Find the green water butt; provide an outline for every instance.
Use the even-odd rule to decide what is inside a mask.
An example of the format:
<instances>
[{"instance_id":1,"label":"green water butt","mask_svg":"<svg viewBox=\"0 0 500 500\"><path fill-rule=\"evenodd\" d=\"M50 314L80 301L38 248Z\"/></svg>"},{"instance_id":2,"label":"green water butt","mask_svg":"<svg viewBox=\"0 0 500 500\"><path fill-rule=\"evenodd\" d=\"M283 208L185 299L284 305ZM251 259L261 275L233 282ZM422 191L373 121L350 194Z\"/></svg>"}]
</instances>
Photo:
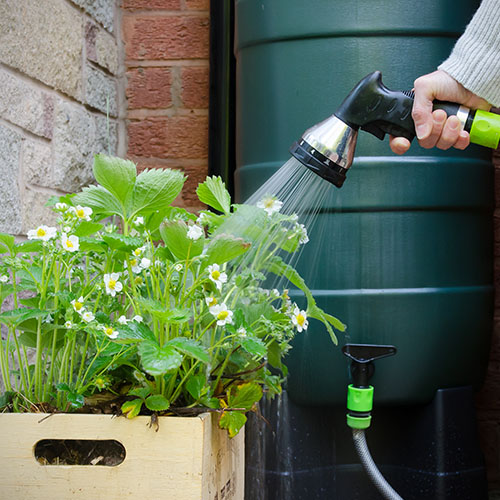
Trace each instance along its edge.
<instances>
[{"instance_id":1,"label":"green water butt","mask_svg":"<svg viewBox=\"0 0 500 500\"><path fill-rule=\"evenodd\" d=\"M361 131L354 163L341 190L331 186L332 194L324 204L297 267L306 278L321 307L347 324L347 335L339 335L339 342L394 344L399 354L378 364L373 380L378 404L409 404L429 401L437 389L471 384L478 388L485 373L493 316L493 170L490 150L474 146L462 151L422 150L414 140L408 156L393 156L387 140L381 141ZM237 105L237 169L234 176L238 200L249 198L289 157L288 148L306 129L331 115L358 81L373 70L381 70L384 83L391 89L410 89L416 77L433 70L448 54L480 2L465 1L385 2L381 0L359 1L237 0L236 7ZM298 335L287 361L290 371L288 383L289 396L303 404L317 405L344 404L349 362L314 320L306 334Z\"/></svg>"}]
</instances>

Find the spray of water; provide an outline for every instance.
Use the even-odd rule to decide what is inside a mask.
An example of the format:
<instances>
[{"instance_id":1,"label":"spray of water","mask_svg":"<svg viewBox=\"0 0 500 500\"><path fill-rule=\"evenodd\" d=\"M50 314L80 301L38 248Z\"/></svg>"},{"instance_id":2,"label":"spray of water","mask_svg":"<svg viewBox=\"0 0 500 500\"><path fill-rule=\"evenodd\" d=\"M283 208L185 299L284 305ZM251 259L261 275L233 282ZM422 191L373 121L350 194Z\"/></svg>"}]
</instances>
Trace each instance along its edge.
<instances>
[{"instance_id":1,"label":"spray of water","mask_svg":"<svg viewBox=\"0 0 500 500\"><path fill-rule=\"evenodd\" d=\"M295 267L303 252L304 246L309 240L308 236L315 227L319 219L318 215L335 189L331 185L298 162L295 158L291 158L249 198L244 203L246 210L238 209L233 217L229 218L218 231L237 235L252 243L252 248L244 257L238 270L251 267L252 263L264 254L268 256L277 255L289 266ZM290 286L286 277L268 274L265 288L282 290ZM275 225L269 225L269 216L275 212L280 212ZM313 244L313 254L320 251L319 246ZM319 234L325 233L326 227L319 227ZM275 242L271 246L268 242ZM248 207L258 207L253 209Z\"/></svg>"}]
</instances>

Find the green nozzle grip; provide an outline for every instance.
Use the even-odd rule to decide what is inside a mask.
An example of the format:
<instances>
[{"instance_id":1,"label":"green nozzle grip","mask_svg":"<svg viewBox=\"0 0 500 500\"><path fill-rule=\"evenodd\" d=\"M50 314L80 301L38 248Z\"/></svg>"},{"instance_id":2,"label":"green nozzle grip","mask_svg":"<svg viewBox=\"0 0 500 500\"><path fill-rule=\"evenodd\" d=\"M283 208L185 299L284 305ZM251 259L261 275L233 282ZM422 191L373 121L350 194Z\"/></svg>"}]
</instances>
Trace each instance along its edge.
<instances>
[{"instance_id":1,"label":"green nozzle grip","mask_svg":"<svg viewBox=\"0 0 500 500\"><path fill-rule=\"evenodd\" d=\"M366 429L370 427L371 421L372 416L360 417L355 417L351 415L347 414L347 424L350 428L357 429Z\"/></svg>"},{"instance_id":2,"label":"green nozzle grip","mask_svg":"<svg viewBox=\"0 0 500 500\"><path fill-rule=\"evenodd\" d=\"M498 147L500 136L500 115L480 110L477 110L474 117L470 132L470 141L475 144L495 149Z\"/></svg>"},{"instance_id":3,"label":"green nozzle grip","mask_svg":"<svg viewBox=\"0 0 500 500\"><path fill-rule=\"evenodd\" d=\"M347 409L352 411L361 412L371 412L373 405L373 395L374 389L372 385L366 388L362 388L354 387L351 383L348 387L347 402Z\"/></svg>"}]
</instances>

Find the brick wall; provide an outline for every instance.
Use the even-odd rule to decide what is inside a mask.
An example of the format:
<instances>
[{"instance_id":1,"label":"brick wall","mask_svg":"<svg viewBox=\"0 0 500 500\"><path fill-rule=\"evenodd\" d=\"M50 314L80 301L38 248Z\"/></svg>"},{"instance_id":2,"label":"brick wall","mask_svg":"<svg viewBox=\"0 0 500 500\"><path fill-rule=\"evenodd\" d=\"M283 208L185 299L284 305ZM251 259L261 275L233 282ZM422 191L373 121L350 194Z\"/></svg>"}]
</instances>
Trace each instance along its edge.
<instances>
[{"instance_id":1,"label":"brick wall","mask_svg":"<svg viewBox=\"0 0 500 500\"><path fill-rule=\"evenodd\" d=\"M209 0L122 0L123 14L123 36L125 47L126 86L127 108L127 156L137 163L139 170L146 168L180 168L189 176L180 199L176 203L192 210L200 208L195 193L196 186L207 174L208 134L209 16Z\"/></svg>"},{"instance_id":2,"label":"brick wall","mask_svg":"<svg viewBox=\"0 0 500 500\"><path fill-rule=\"evenodd\" d=\"M0 232L22 234L44 222L49 222L54 215L44 205L49 195L75 191L92 181L92 160L95 153L111 150L120 153L119 134L119 112L121 105L119 94L119 46L121 41L117 39L119 12L114 0L46 0L40 2L29 0L0 0L0 130L0 161L2 174L0 178ZM108 101L110 114L109 143L106 114Z\"/></svg>"}]
</instances>

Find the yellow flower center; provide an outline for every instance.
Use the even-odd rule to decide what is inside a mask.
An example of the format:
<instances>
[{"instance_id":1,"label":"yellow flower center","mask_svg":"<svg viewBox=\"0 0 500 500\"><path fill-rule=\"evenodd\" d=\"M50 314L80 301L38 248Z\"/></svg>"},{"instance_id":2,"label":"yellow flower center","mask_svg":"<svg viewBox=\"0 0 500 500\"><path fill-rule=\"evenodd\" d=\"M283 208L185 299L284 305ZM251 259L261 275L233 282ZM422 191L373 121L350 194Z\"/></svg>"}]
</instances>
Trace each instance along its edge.
<instances>
[{"instance_id":1,"label":"yellow flower center","mask_svg":"<svg viewBox=\"0 0 500 500\"><path fill-rule=\"evenodd\" d=\"M137 259L131 259L130 263L131 263L132 266L136 266L137 264Z\"/></svg>"},{"instance_id":2,"label":"yellow flower center","mask_svg":"<svg viewBox=\"0 0 500 500\"><path fill-rule=\"evenodd\" d=\"M224 320L228 317L229 313L227 310L222 310L224 311L219 312L217 318L219 320Z\"/></svg>"},{"instance_id":3,"label":"yellow flower center","mask_svg":"<svg viewBox=\"0 0 500 500\"><path fill-rule=\"evenodd\" d=\"M275 201L271 198L270 198L266 200L265 199L264 204L265 208L271 208L273 206L274 202Z\"/></svg>"},{"instance_id":4,"label":"yellow flower center","mask_svg":"<svg viewBox=\"0 0 500 500\"><path fill-rule=\"evenodd\" d=\"M208 305L211 307L217 304L217 299L215 297L211 297L210 296Z\"/></svg>"},{"instance_id":5,"label":"yellow flower center","mask_svg":"<svg viewBox=\"0 0 500 500\"><path fill-rule=\"evenodd\" d=\"M38 228L36 233L38 237L42 237L46 235L46 231L42 228Z\"/></svg>"},{"instance_id":6,"label":"yellow flower center","mask_svg":"<svg viewBox=\"0 0 500 500\"><path fill-rule=\"evenodd\" d=\"M77 301L74 303L74 307L76 311L80 310L83 306L83 303Z\"/></svg>"},{"instance_id":7,"label":"yellow flower center","mask_svg":"<svg viewBox=\"0 0 500 500\"><path fill-rule=\"evenodd\" d=\"M108 287L112 289L114 289L116 286L116 282L117 284L116 280L110 279L108 283Z\"/></svg>"},{"instance_id":8,"label":"yellow flower center","mask_svg":"<svg viewBox=\"0 0 500 500\"><path fill-rule=\"evenodd\" d=\"M113 334L113 329L111 327L107 327L105 330L106 335L110 336L111 335Z\"/></svg>"},{"instance_id":9,"label":"yellow flower center","mask_svg":"<svg viewBox=\"0 0 500 500\"><path fill-rule=\"evenodd\" d=\"M296 317L297 323L301 326L303 326L305 322L306 318L301 314L300 313L296 315Z\"/></svg>"},{"instance_id":10,"label":"yellow flower center","mask_svg":"<svg viewBox=\"0 0 500 500\"><path fill-rule=\"evenodd\" d=\"M213 270L215 271L212 271L211 275L214 280L218 280L219 279L221 274L218 270Z\"/></svg>"},{"instance_id":11,"label":"yellow flower center","mask_svg":"<svg viewBox=\"0 0 500 500\"><path fill-rule=\"evenodd\" d=\"M74 246L72 242L68 239L67 241L66 239L66 246L69 248L73 248Z\"/></svg>"},{"instance_id":12,"label":"yellow flower center","mask_svg":"<svg viewBox=\"0 0 500 500\"><path fill-rule=\"evenodd\" d=\"M76 214L79 218L83 218L85 217L85 213L83 209L78 209L77 211L76 209Z\"/></svg>"},{"instance_id":13,"label":"yellow flower center","mask_svg":"<svg viewBox=\"0 0 500 500\"><path fill-rule=\"evenodd\" d=\"M141 255L141 249L137 248L139 249L136 249L133 251L134 255L139 256Z\"/></svg>"}]
</instances>

